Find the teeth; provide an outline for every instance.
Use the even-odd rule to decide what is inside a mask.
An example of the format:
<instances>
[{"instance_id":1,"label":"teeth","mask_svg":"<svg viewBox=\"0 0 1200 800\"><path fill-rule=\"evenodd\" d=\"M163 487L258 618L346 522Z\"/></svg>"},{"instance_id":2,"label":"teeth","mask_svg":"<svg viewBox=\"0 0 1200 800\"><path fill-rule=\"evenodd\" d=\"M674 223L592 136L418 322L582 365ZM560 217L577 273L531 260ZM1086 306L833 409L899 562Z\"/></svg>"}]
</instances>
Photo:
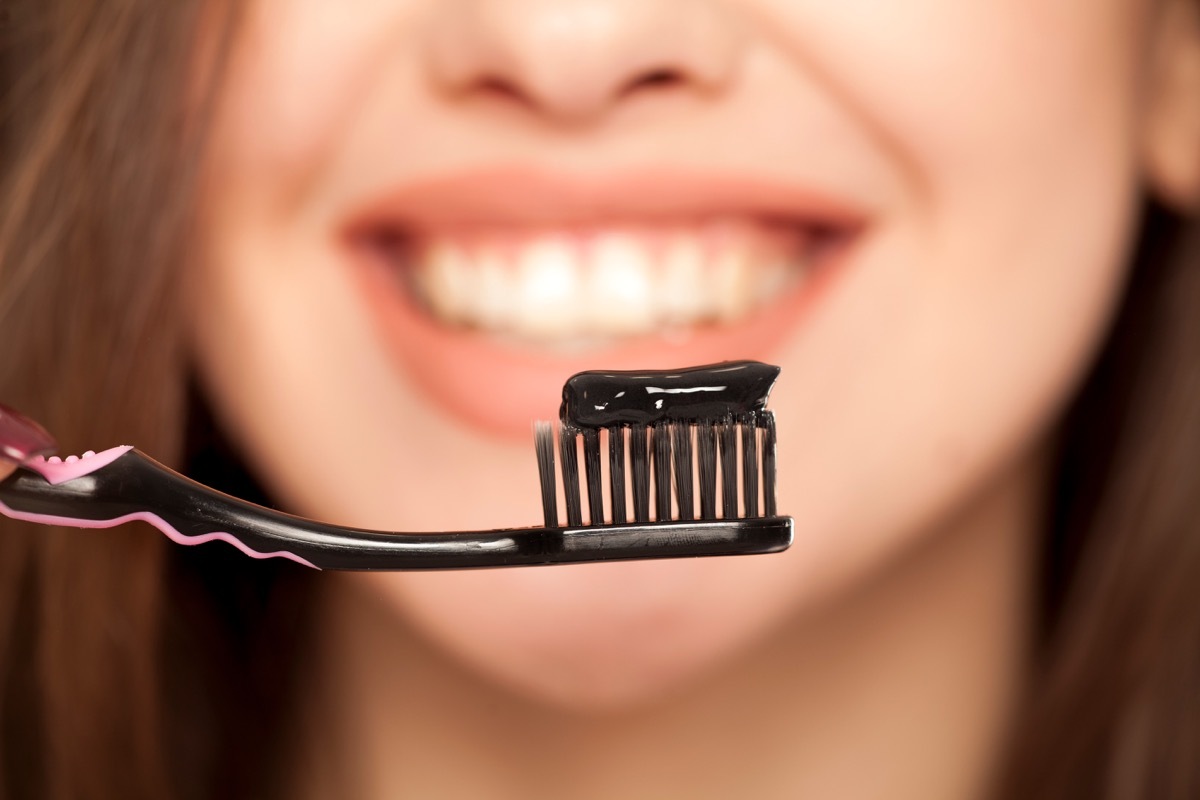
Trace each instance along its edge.
<instances>
[{"instance_id":1,"label":"teeth","mask_svg":"<svg viewBox=\"0 0 1200 800\"><path fill-rule=\"evenodd\" d=\"M483 327L502 329L510 325L514 301L518 299L517 287L509 274L508 266L500 253L481 246L474 255L474 281L467 281L476 285L469 287L468 301L470 310L466 321L476 323Z\"/></svg>"},{"instance_id":2,"label":"teeth","mask_svg":"<svg viewBox=\"0 0 1200 800\"><path fill-rule=\"evenodd\" d=\"M578 258L573 252L569 240L563 238L547 237L536 241L517 254L513 304L508 310L507 320L510 328L517 333L533 337L553 335L574 325L585 310L580 271L577 266Z\"/></svg>"},{"instance_id":3,"label":"teeth","mask_svg":"<svg viewBox=\"0 0 1200 800\"><path fill-rule=\"evenodd\" d=\"M731 321L744 316L750 304L750 292L752 288L749 282L745 254L737 251L725 251L718 254L712 269L711 284L722 303L717 307L718 318L726 322Z\"/></svg>"},{"instance_id":4,"label":"teeth","mask_svg":"<svg viewBox=\"0 0 1200 800\"><path fill-rule=\"evenodd\" d=\"M661 300L661 293L654 285L654 263L643 244L634 236L618 233L608 233L598 236L592 245L589 263L590 272L588 284L594 293L590 298L588 320L592 328L591 333L604 332L620 335L631 335L652 331L656 324L656 306Z\"/></svg>"},{"instance_id":5,"label":"teeth","mask_svg":"<svg viewBox=\"0 0 1200 800\"><path fill-rule=\"evenodd\" d=\"M695 236L679 235L671 238L666 247L662 262L662 271L658 282L660 299L659 306L664 321L672 325L686 324L697 319L712 318L719 307L719 298L715 297L705 279L704 270L706 254L703 245Z\"/></svg>"},{"instance_id":6,"label":"teeth","mask_svg":"<svg viewBox=\"0 0 1200 800\"><path fill-rule=\"evenodd\" d=\"M725 224L719 236L700 226L679 230L613 229L587 234L557 232L516 236L507 231L493 236L477 232L469 236L431 235L402 268L410 270L410 285L431 313L447 322L534 340L582 340L638 335L690 325L741 320L801 281L812 266L801 243L749 224L732 230Z\"/></svg>"},{"instance_id":7,"label":"teeth","mask_svg":"<svg viewBox=\"0 0 1200 800\"><path fill-rule=\"evenodd\" d=\"M463 251L459 248L445 242L436 242L425 253L425 268L415 271L415 277L425 297L436 300L438 313L449 321L458 322L467 319L472 290L471 267Z\"/></svg>"}]
</instances>

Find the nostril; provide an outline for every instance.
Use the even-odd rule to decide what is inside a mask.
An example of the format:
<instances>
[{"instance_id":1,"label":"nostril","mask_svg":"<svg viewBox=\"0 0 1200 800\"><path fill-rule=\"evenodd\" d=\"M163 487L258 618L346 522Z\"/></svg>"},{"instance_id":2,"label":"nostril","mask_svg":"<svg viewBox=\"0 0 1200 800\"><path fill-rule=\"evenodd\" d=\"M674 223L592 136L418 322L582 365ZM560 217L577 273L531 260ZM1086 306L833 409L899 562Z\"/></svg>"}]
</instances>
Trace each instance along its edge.
<instances>
[{"instance_id":1,"label":"nostril","mask_svg":"<svg viewBox=\"0 0 1200 800\"><path fill-rule=\"evenodd\" d=\"M513 82L501 76L495 75L484 75L477 80L472 88L477 94L501 100L514 101L524 105L531 105L530 98Z\"/></svg>"},{"instance_id":2,"label":"nostril","mask_svg":"<svg viewBox=\"0 0 1200 800\"><path fill-rule=\"evenodd\" d=\"M531 91L532 87L528 88L502 74L492 73L481 75L471 83L467 91L476 96L518 105L533 109L574 105L561 100L555 101L548 92ZM612 101L619 102L633 95L648 92L676 89L690 82L688 76L682 71L666 67L642 71L617 87L608 97ZM606 104L598 94L596 98L600 106ZM573 93L577 99L583 95Z\"/></svg>"},{"instance_id":3,"label":"nostril","mask_svg":"<svg viewBox=\"0 0 1200 800\"><path fill-rule=\"evenodd\" d=\"M659 68L646 71L636 76L621 87L618 92L618 97L626 97L647 90L654 91L677 88L688 82L686 76L678 70L670 68Z\"/></svg>"}]
</instances>

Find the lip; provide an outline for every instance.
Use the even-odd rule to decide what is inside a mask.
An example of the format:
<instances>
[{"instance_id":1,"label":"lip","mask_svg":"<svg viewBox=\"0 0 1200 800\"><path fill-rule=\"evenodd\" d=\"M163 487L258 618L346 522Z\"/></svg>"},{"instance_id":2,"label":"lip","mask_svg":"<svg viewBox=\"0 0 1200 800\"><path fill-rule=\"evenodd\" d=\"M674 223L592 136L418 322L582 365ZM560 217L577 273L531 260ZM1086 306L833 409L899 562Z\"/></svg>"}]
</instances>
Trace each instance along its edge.
<instances>
[{"instance_id":1,"label":"lip","mask_svg":"<svg viewBox=\"0 0 1200 800\"><path fill-rule=\"evenodd\" d=\"M404 374L438 407L492 434L528 439L532 420L554 418L565 378L585 369L662 369L745 358L765 360L801 326L807 311L826 291L868 223L868 211L830 193L754 178L647 170L607 175L567 175L534 169L505 168L445 177L410 185L380 195L351 214L340 231L362 298L386 347ZM802 284L742 321L728 325L700 327L622 340L600 350L576 353L520 346L485 332L444 326L424 312L398 279L394 269L362 242L380 230L418 235L425 231L476 225L563 229L616 223L698 219L722 215L764 219L836 234L837 244Z\"/></svg>"},{"instance_id":2,"label":"lip","mask_svg":"<svg viewBox=\"0 0 1200 800\"><path fill-rule=\"evenodd\" d=\"M567 226L595 224L618 219L683 218L727 214L786 219L838 230L858 230L868 217L867 210L820 188L803 188L753 177L724 175L700 175L656 169L607 174L562 174L539 169L504 168L428 180L385 193L353 212L344 231L352 236L386 224L416 230L460 225Z\"/></svg>"}]
</instances>

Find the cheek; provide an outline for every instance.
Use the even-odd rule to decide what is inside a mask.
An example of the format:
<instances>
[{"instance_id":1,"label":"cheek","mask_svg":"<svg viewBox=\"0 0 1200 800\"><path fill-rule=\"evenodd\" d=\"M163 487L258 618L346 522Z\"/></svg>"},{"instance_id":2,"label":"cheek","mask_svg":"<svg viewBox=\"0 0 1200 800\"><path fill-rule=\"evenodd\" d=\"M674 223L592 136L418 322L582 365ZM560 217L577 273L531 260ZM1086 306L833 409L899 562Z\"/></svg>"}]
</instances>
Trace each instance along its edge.
<instances>
[{"instance_id":1,"label":"cheek","mask_svg":"<svg viewBox=\"0 0 1200 800\"><path fill-rule=\"evenodd\" d=\"M415 73L403 65L404 42L395 42L396 32L414 27L420 2L388 0L354 0L354 11L347 14L344 6L313 0L257 0L249 5L239 29L228 72L233 79L224 84L214 149L220 154L217 179L242 192L248 188L269 197L281 213L293 213L300 204L310 200L314 187L329 179L332 167L366 98L381 91L380 81Z\"/></svg>"},{"instance_id":2,"label":"cheek","mask_svg":"<svg viewBox=\"0 0 1200 800\"><path fill-rule=\"evenodd\" d=\"M1104 13L1081 1L1013 8L1013 3L966 4L926 0L881 8L851 1L820 15L813 4L780 2L769 6L798 37L792 43L835 77L829 84L908 176L908 197L885 216L853 269L807 331L783 357L786 369L777 395L786 508L797 515L797 537L811 551L795 564L793 596L820 594L846 587L931 531L1043 440L1098 345L1121 287L1138 198L1135 149L1140 42L1130 4L1110 4Z\"/></svg>"},{"instance_id":3,"label":"cheek","mask_svg":"<svg viewBox=\"0 0 1200 800\"><path fill-rule=\"evenodd\" d=\"M906 176L914 211L925 213L930 229L952 220L956 230L966 214L1008 225L1012 242L1039 216L1054 216L1056 198L1074 192L1070 208L1078 208L1078 198L1111 199L1114 169L1125 168L1130 179L1139 112L1137 101L1148 55L1148 12L1141 0L1124 0L1098 5L1087 0L960 3L953 0L922 0L881 6L868 0L849 0L832 8L810 1L766 0L760 4L761 24L780 31L779 46L818 76L844 109ZM935 238L954 231L930 230Z\"/></svg>"}]
</instances>

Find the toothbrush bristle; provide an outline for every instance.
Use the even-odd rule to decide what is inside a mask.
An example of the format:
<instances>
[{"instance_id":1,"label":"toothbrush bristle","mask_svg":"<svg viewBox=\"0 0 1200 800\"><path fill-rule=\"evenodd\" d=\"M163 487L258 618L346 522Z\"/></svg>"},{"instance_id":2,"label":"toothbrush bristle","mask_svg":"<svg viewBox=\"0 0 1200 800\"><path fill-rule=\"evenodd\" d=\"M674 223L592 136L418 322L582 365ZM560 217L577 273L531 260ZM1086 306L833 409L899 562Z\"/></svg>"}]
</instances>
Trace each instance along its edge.
<instances>
[{"instance_id":1,"label":"toothbrush bristle","mask_svg":"<svg viewBox=\"0 0 1200 800\"><path fill-rule=\"evenodd\" d=\"M758 517L758 471L759 467L757 453L756 416L748 413L742 420L742 455L743 477L743 508L745 517Z\"/></svg>"},{"instance_id":2,"label":"toothbrush bristle","mask_svg":"<svg viewBox=\"0 0 1200 800\"><path fill-rule=\"evenodd\" d=\"M655 499L655 521L671 520L671 446L668 422L658 422L652 428L653 471Z\"/></svg>"},{"instance_id":3,"label":"toothbrush bristle","mask_svg":"<svg viewBox=\"0 0 1200 800\"><path fill-rule=\"evenodd\" d=\"M678 518L682 520L692 520L694 516L692 445L692 426L685 422L672 425L675 481L676 495L678 510Z\"/></svg>"},{"instance_id":4,"label":"toothbrush bristle","mask_svg":"<svg viewBox=\"0 0 1200 800\"><path fill-rule=\"evenodd\" d=\"M589 521L592 525L602 524L604 520L602 479L601 474L601 460L599 431L595 429L584 429L583 434L586 482L588 491Z\"/></svg>"},{"instance_id":5,"label":"toothbrush bristle","mask_svg":"<svg viewBox=\"0 0 1200 800\"><path fill-rule=\"evenodd\" d=\"M717 454L716 429L712 423L703 422L697 425L697 449L700 492L701 519L711 520L716 518Z\"/></svg>"},{"instance_id":6,"label":"toothbrush bristle","mask_svg":"<svg viewBox=\"0 0 1200 800\"><path fill-rule=\"evenodd\" d=\"M537 456L544 520L547 527L557 526L556 478L554 468L554 439L552 425L548 422L540 421L535 423L535 445Z\"/></svg>"},{"instance_id":7,"label":"toothbrush bristle","mask_svg":"<svg viewBox=\"0 0 1200 800\"><path fill-rule=\"evenodd\" d=\"M582 517L577 449L577 430L563 426L560 430L560 456L562 463L562 473L568 526L578 527L582 525Z\"/></svg>"},{"instance_id":8,"label":"toothbrush bristle","mask_svg":"<svg viewBox=\"0 0 1200 800\"><path fill-rule=\"evenodd\" d=\"M760 413L763 424L762 459L763 490L764 504L764 515L768 517L776 516L777 512L776 489L776 425L773 412L765 411Z\"/></svg>"},{"instance_id":9,"label":"toothbrush bristle","mask_svg":"<svg viewBox=\"0 0 1200 800\"><path fill-rule=\"evenodd\" d=\"M610 478L610 498L612 523L618 524L626 522L625 489L625 426L615 426L608 429Z\"/></svg>"},{"instance_id":10,"label":"toothbrush bristle","mask_svg":"<svg viewBox=\"0 0 1200 800\"><path fill-rule=\"evenodd\" d=\"M649 522L650 496L649 453L648 430L645 426L633 426L630 430L630 461L632 476L633 500L635 521L639 523Z\"/></svg>"},{"instance_id":11,"label":"toothbrush bristle","mask_svg":"<svg viewBox=\"0 0 1200 800\"><path fill-rule=\"evenodd\" d=\"M581 484L586 484L588 525L681 521L773 517L777 515L776 420L770 411L762 411L693 422L656 422L650 425L614 425L603 430L560 426L556 437L551 422L535 423L535 443L541 489L543 514L547 528L558 525L554 441L558 445L568 527L585 525ZM626 475L631 477L632 510L626 507ZM607 493L602 469L607 459L608 474ZM582 437L583 465L579 463L578 447Z\"/></svg>"},{"instance_id":12,"label":"toothbrush bristle","mask_svg":"<svg viewBox=\"0 0 1200 800\"><path fill-rule=\"evenodd\" d=\"M737 446L737 431L736 426L731 415L727 415L719 424L719 445L721 466L722 488L722 517L726 519L736 518L738 514L738 485L737 468L738 461Z\"/></svg>"}]
</instances>

